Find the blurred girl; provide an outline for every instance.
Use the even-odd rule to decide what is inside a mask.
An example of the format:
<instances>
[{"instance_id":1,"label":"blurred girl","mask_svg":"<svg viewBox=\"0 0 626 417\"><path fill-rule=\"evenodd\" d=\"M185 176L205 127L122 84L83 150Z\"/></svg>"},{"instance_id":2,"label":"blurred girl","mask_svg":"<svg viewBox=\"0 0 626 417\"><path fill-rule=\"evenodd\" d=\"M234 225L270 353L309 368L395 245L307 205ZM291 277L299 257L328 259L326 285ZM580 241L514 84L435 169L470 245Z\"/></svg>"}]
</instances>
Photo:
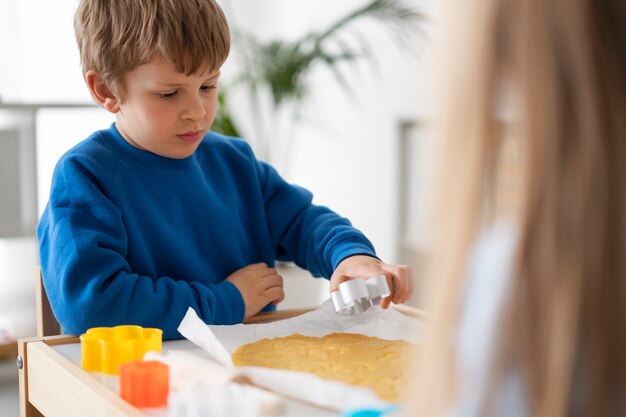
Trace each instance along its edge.
<instances>
[{"instance_id":1,"label":"blurred girl","mask_svg":"<svg viewBox=\"0 0 626 417\"><path fill-rule=\"evenodd\" d=\"M436 286L429 344L418 366L419 377L402 412L408 416L626 416L626 2L622 0L476 0L458 2L447 10L451 13L449 44L443 49L449 58L441 87L447 89L442 124L447 145L440 227L441 240L429 282ZM502 217L497 196L502 186L501 162L506 142L522 157L519 210Z\"/></svg>"}]
</instances>

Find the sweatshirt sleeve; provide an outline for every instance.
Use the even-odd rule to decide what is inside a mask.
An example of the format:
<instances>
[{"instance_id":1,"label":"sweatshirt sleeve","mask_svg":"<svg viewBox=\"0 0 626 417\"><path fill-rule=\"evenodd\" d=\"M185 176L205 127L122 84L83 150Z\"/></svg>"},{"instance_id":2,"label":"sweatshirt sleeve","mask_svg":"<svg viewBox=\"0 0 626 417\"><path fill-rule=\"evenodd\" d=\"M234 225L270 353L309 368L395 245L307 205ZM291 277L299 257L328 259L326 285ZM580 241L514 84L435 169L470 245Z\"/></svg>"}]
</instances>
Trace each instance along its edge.
<instances>
[{"instance_id":1,"label":"sweatshirt sleeve","mask_svg":"<svg viewBox=\"0 0 626 417\"><path fill-rule=\"evenodd\" d=\"M312 204L312 194L304 188L287 183L272 166L257 160L257 168L263 196L269 230L279 259L291 260L299 266L308 270L315 276L329 278L339 263L347 257L358 255L376 256L374 247L364 234L352 226L349 220L340 216L326 207Z\"/></svg>"},{"instance_id":2,"label":"sweatshirt sleeve","mask_svg":"<svg viewBox=\"0 0 626 417\"><path fill-rule=\"evenodd\" d=\"M241 322L244 317L244 302L236 286L227 281L214 284L179 281L167 276L155 277L142 276L131 270L127 261L127 236L121 211L106 197L106 185L100 183L85 165L75 159L65 158L59 162L54 175L50 201L39 223L37 232L40 243L40 258L45 287L55 315L62 326L69 333L80 334L92 327L132 324L163 329L165 339L181 338L176 329L189 307L194 308L200 317L208 324L232 324ZM109 176L114 179L114 172Z\"/></svg>"}]
</instances>

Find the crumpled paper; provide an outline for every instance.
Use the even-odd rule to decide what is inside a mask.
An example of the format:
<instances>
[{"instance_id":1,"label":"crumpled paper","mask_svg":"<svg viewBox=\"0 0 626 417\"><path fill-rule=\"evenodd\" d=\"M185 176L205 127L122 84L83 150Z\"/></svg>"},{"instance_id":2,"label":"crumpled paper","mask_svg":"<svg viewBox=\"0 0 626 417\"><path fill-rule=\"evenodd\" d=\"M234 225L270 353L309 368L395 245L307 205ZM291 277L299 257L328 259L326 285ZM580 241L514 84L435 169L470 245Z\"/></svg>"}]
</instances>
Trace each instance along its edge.
<instances>
[{"instance_id":1,"label":"crumpled paper","mask_svg":"<svg viewBox=\"0 0 626 417\"><path fill-rule=\"evenodd\" d=\"M393 340L407 340L414 343L421 341L424 323L417 319L409 317L391 308L384 310L377 306L371 308L357 316L345 316L335 313L329 299L318 308L318 309L292 318L269 323L221 326L207 325L199 318L193 309L189 309L178 329L182 335L205 351L216 361L226 367L233 368L231 355L239 346L265 338L283 337L298 333L303 335L320 337L335 332L356 333ZM387 405L372 390L322 378L306 373L255 367L237 367L238 371L252 379L255 384L265 387L283 395L336 410L345 410L368 407L379 407Z\"/></svg>"}]
</instances>

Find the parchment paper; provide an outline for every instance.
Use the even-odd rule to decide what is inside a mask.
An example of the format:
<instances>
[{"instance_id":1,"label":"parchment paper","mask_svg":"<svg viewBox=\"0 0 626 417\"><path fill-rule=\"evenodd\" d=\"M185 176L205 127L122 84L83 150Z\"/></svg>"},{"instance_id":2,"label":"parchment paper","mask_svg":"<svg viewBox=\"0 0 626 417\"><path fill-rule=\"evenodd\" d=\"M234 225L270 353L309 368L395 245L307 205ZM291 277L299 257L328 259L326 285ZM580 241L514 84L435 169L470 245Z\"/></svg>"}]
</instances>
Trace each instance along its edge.
<instances>
[{"instance_id":1,"label":"parchment paper","mask_svg":"<svg viewBox=\"0 0 626 417\"><path fill-rule=\"evenodd\" d=\"M407 340L414 343L421 341L424 323L391 309L384 310L376 306L359 315L353 316L343 316L335 313L329 299L316 310L299 316L270 323L222 326L206 325L197 315L194 310L190 308L178 329L183 336L202 348L216 361L227 367L233 367L231 355L239 346L264 338L282 337L297 333L308 336L322 336L335 332L356 333L393 340ZM321 378L311 374L305 373L256 367L241 367L236 369L251 378L255 383L287 396L299 399L337 410L345 410L366 407L378 407L388 405L371 390Z\"/></svg>"}]
</instances>

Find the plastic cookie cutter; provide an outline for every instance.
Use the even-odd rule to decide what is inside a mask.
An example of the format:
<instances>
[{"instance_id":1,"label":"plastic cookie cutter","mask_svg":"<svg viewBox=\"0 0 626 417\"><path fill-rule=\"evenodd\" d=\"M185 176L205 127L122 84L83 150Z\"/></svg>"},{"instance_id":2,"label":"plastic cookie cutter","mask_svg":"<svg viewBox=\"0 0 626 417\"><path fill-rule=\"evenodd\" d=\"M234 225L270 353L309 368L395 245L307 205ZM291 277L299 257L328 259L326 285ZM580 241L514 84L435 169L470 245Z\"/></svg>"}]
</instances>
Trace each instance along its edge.
<instances>
[{"instance_id":1,"label":"plastic cookie cutter","mask_svg":"<svg viewBox=\"0 0 626 417\"><path fill-rule=\"evenodd\" d=\"M132 361L120 366L119 384L120 396L129 403L137 407L161 407L167 405L169 390L169 366L163 363L156 361Z\"/></svg>"},{"instance_id":2,"label":"plastic cookie cutter","mask_svg":"<svg viewBox=\"0 0 626 417\"><path fill-rule=\"evenodd\" d=\"M342 314L351 315L360 314L372 306L380 304L381 299L390 295L390 290L385 276L382 275L366 279L361 278L345 281L339 284L338 290L331 293L331 299L336 312Z\"/></svg>"},{"instance_id":3,"label":"plastic cookie cutter","mask_svg":"<svg viewBox=\"0 0 626 417\"><path fill-rule=\"evenodd\" d=\"M145 328L133 325L124 325L122 326L89 328L87 332L80 336L81 344L81 361L83 369L87 371L97 371L114 375L118 374L120 365L136 360L141 360L147 351L153 351L162 352L162 330L154 328Z\"/></svg>"}]
</instances>

